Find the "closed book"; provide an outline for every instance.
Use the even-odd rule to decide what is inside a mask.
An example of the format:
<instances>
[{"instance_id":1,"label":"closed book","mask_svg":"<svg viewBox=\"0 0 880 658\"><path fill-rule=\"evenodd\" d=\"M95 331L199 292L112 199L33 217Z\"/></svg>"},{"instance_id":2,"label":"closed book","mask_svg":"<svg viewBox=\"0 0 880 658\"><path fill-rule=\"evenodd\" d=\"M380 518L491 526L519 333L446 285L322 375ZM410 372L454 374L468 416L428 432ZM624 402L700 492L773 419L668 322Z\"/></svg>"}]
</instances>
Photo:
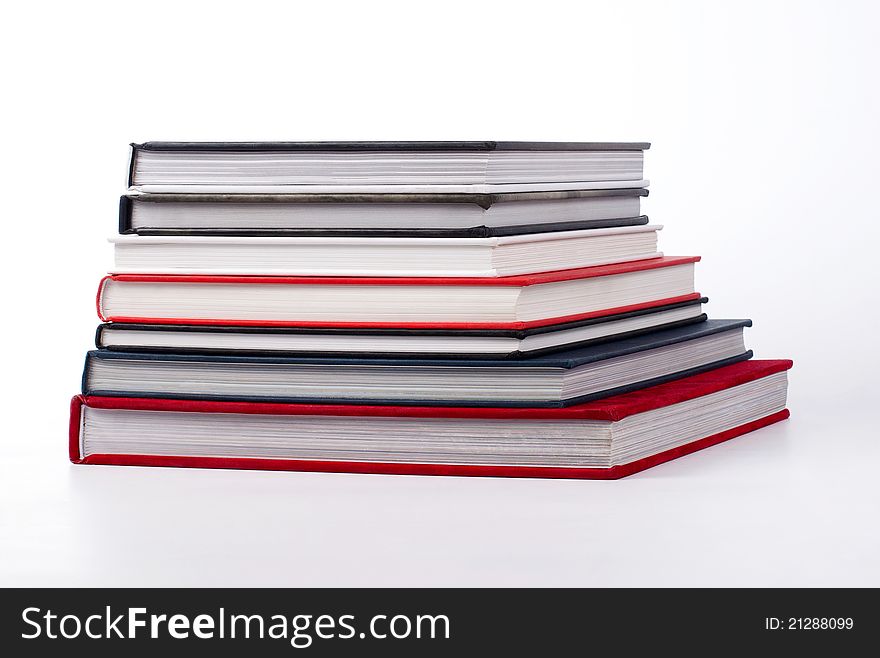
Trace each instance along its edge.
<instances>
[{"instance_id":1,"label":"closed book","mask_svg":"<svg viewBox=\"0 0 880 658\"><path fill-rule=\"evenodd\" d=\"M390 474L603 479L618 479L788 418L786 402L788 360L754 361L738 363L675 381L589 403L558 409L455 408L228 402L86 396L74 396L71 406L69 450L74 463Z\"/></svg>"},{"instance_id":2,"label":"closed book","mask_svg":"<svg viewBox=\"0 0 880 658\"><path fill-rule=\"evenodd\" d=\"M486 142L150 142L132 145L129 184L136 190L148 192L307 192L314 193L391 192L420 193L484 193L594 189L643 188L643 153L649 143L601 142Z\"/></svg>"},{"instance_id":3,"label":"closed book","mask_svg":"<svg viewBox=\"0 0 880 658\"><path fill-rule=\"evenodd\" d=\"M709 300L706 297L605 316L524 329L442 329L366 328L145 324L113 322L99 324L94 341L97 348L120 351L196 354L306 355L365 356L396 358L442 357L459 359L500 358L518 359L643 334L653 331L702 322L708 319L701 306Z\"/></svg>"},{"instance_id":4,"label":"closed book","mask_svg":"<svg viewBox=\"0 0 880 658\"><path fill-rule=\"evenodd\" d=\"M751 358L744 344L743 329L751 325L751 320L710 320L555 353L519 359L472 360L352 357L346 358L322 356L274 357L121 352L100 350L88 353L83 376L84 395L296 402L332 402L356 404L377 404L471 406L566 406L660 383Z\"/></svg>"},{"instance_id":5,"label":"closed book","mask_svg":"<svg viewBox=\"0 0 880 658\"><path fill-rule=\"evenodd\" d=\"M99 317L104 321L141 323L278 326L377 327L476 329L522 329L604 316L700 298L694 290L694 265L700 257L662 257L625 263L523 275L492 277L440 277L262 276L141 274L113 274L100 283L97 299Z\"/></svg>"},{"instance_id":6,"label":"closed book","mask_svg":"<svg viewBox=\"0 0 880 658\"><path fill-rule=\"evenodd\" d=\"M121 197L119 207L119 230L120 234L169 235L371 237L495 237L543 232L641 225L649 221L640 211L640 199L649 192L641 187L603 190L578 190L492 194L406 193L269 193L233 194L211 193L147 193L132 191Z\"/></svg>"},{"instance_id":7,"label":"closed book","mask_svg":"<svg viewBox=\"0 0 880 658\"><path fill-rule=\"evenodd\" d=\"M659 225L639 226L541 233L487 238L324 237L310 236L286 237L204 236L119 236L111 238L115 253L114 273L341 276L433 277L500 277L579 268L657 258L663 255L657 250Z\"/></svg>"}]
</instances>

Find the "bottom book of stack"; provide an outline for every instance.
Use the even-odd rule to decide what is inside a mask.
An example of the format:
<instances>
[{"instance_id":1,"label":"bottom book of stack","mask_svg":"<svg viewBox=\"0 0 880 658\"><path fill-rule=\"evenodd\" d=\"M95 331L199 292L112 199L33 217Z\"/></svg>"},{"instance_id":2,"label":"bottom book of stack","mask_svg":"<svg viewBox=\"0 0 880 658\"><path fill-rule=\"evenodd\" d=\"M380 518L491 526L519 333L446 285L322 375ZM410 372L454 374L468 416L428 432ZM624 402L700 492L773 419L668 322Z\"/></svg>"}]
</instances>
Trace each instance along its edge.
<instances>
[{"instance_id":1,"label":"bottom book of stack","mask_svg":"<svg viewBox=\"0 0 880 658\"><path fill-rule=\"evenodd\" d=\"M751 360L737 363L652 387L563 408L434 407L267 403L90 396L74 396L71 407L70 456L75 463L398 474L607 479L623 477L787 418L787 371L793 363L787 360Z\"/></svg>"}]
</instances>

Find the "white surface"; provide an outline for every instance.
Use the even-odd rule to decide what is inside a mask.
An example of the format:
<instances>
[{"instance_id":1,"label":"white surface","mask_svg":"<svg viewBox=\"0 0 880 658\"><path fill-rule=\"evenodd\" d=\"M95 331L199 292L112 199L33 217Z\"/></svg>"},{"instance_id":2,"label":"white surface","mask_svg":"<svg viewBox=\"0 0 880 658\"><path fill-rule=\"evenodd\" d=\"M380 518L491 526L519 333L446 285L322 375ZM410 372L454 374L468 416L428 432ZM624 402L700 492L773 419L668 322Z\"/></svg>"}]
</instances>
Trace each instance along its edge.
<instances>
[{"instance_id":1,"label":"white surface","mask_svg":"<svg viewBox=\"0 0 880 658\"><path fill-rule=\"evenodd\" d=\"M4 187L4 413L0 467L0 585L880 585L880 441L876 418L878 355L876 158L880 144L877 23L880 9L872 2L602 3L483 4L447 2L423 13L410 3L285 4L213 2L210 9L159 1L143 7L15 4L6 11L12 30L0 46L8 63L1 170ZM79 386L80 369L95 328L94 289L112 257L104 238L115 224L129 142L151 139L649 139L654 144L645 161L653 186L644 208L664 229L664 252L703 254L696 275L712 316L754 318L747 340L760 358L792 357L789 421L619 482L595 482L335 475L71 466L66 460L67 399ZM57 143L78 144L76 168L46 171L47 157ZM132 34L162 34L160 48L132 47ZM461 32L464 18L489 27ZM710 144L718 158L699 162Z\"/></svg>"}]
</instances>

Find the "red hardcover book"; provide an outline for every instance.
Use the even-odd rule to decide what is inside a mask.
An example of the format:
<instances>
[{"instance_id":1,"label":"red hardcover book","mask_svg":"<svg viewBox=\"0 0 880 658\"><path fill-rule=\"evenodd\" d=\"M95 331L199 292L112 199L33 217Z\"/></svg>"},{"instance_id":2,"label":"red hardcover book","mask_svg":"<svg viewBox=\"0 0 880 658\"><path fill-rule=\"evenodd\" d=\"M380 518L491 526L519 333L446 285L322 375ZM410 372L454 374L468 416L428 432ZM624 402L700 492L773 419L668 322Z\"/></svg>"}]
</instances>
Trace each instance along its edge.
<instances>
[{"instance_id":1,"label":"red hardcover book","mask_svg":"<svg viewBox=\"0 0 880 658\"><path fill-rule=\"evenodd\" d=\"M167 275L121 274L107 276L101 282L97 296L98 316L105 321L140 323L257 326L441 328L458 329L521 329L605 316L697 299L701 296L694 290L693 269L700 257L664 257L646 260L528 275L478 278L466 277L434 277L410 278Z\"/></svg>"},{"instance_id":2,"label":"red hardcover book","mask_svg":"<svg viewBox=\"0 0 880 658\"><path fill-rule=\"evenodd\" d=\"M75 396L70 407L70 458L74 463L391 474L607 479L620 478L694 452L787 418L786 400L788 360L758 361L752 360L642 390L566 408L450 408L220 402Z\"/></svg>"}]
</instances>

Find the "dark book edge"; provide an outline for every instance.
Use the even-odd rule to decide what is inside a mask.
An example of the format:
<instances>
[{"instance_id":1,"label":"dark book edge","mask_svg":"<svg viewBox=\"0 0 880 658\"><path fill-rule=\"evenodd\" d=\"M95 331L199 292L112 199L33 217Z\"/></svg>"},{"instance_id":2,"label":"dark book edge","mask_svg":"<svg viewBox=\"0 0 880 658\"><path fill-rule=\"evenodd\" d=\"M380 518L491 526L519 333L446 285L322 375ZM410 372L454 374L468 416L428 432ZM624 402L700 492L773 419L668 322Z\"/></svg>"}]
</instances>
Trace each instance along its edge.
<instances>
[{"instance_id":1,"label":"dark book edge","mask_svg":"<svg viewBox=\"0 0 880 658\"><path fill-rule=\"evenodd\" d=\"M517 141L263 141L241 142L148 141L140 144L131 143L133 150L164 151L219 151L242 152L277 151L365 151L380 152L387 151L410 152L476 151L511 150L518 151L643 151L650 148L650 142L571 142Z\"/></svg>"},{"instance_id":2,"label":"dark book edge","mask_svg":"<svg viewBox=\"0 0 880 658\"><path fill-rule=\"evenodd\" d=\"M495 203L543 200L561 200L577 198L591 198L649 196L647 188L614 188L604 189L480 193L413 193L391 192L343 193L212 193L130 192L125 194L135 202L152 203L174 202L197 203L218 203L222 202L249 203L422 203L472 203L486 209Z\"/></svg>"},{"instance_id":3,"label":"dark book edge","mask_svg":"<svg viewBox=\"0 0 880 658\"><path fill-rule=\"evenodd\" d=\"M570 369L592 363L689 341L730 331L741 331L752 324L750 319L705 321L700 327L692 330L682 327L652 332L652 341L629 338L612 340L608 350L584 354L585 348L570 348L553 357L532 357L515 361L496 359L481 361L471 361L472 365L488 368L513 366ZM192 362L303 365L335 365L361 367L366 365L377 366L398 366L403 362L412 367L444 367L456 364L455 360L447 358L433 359L403 359L396 355L390 359L376 359L360 356L353 358L337 359L333 358L297 356L292 358L284 358L274 354L269 357L256 357L233 355L212 356L186 355L175 352L162 354L141 352L100 350L88 353L95 358L137 361L163 361Z\"/></svg>"},{"instance_id":4,"label":"dark book edge","mask_svg":"<svg viewBox=\"0 0 880 658\"><path fill-rule=\"evenodd\" d=\"M131 188L134 184L135 163L139 146L133 143L130 146L130 151L129 156L128 167L127 186Z\"/></svg>"},{"instance_id":5,"label":"dark book edge","mask_svg":"<svg viewBox=\"0 0 880 658\"><path fill-rule=\"evenodd\" d=\"M415 352L369 352L324 350L320 351L262 350L232 350L217 348L192 348L145 346L127 346L121 347L105 346L101 344L101 335L104 325L99 325L96 335L95 344L98 349L113 352L134 352L154 354L180 354L212 356L248 356L268 358L274 357L299 356L309 358L324 357L349 359L353 358L417 360L445 358L460 361L476 361L498 359L520 360L613 341L706 321L709 317L705 313L694 317L612 335L524 352L518 350L506 353L494 352L477 353Z\"/></svg>"},{"instance_id":6,"label":"dark book edge","mask_svg":"<svg viewBox=\"0 0 880 658\"><path fill-rule=\"evenodd\" d=\"M125 234L136 233L136 231L132 229L131 224L132 207L133 205L132 199L124 195L120 197L119 204L118 230L119 234Z\"/></svg>"},{"instance_id":7,"label":"dark book edge","mask_svg":"<svg viewBox=\"0 0 880 658\"><path fill-rule=\"evenodd\" d=\"M465 407L518 408L564 408L646 388L684 378L748 360L754 355L750 350L739 355L697 367L587 395L556 401L538 400L534 401L486 400L476 401L459 399L447 401L412 399L405 400L372 398L366 399L311 397L236 396L193 394L169 394L142 392L109 391L100 389L89 390L87 386L87 377L89 365L89 356L83 376L82 395L88 396L209 401L252 402L302 404L319 404L373 406Z\"/></svg>"},{"instance_id":8,"label":"dark book edge","mask_svg":"<svg viewBox=\"0 0 880 658\"><path fill-rule=\"evenodd\" d=\"M203 229L197 228L183 229L142 227L134 229L130 227L130 207L125 222L120 216L120 233L144 236L169 236L186 237L191 236L240 237L354 237L397 238L409 237L430 238L485 238L606 228L612 228L645 225L650 221L646 215L626 218L549 223L545 224L524 224L492 227L483 225L464 228L402 228L396 229L338 228L328 229L324 228L270 229Z\"/></svg>"}]
</instances>

